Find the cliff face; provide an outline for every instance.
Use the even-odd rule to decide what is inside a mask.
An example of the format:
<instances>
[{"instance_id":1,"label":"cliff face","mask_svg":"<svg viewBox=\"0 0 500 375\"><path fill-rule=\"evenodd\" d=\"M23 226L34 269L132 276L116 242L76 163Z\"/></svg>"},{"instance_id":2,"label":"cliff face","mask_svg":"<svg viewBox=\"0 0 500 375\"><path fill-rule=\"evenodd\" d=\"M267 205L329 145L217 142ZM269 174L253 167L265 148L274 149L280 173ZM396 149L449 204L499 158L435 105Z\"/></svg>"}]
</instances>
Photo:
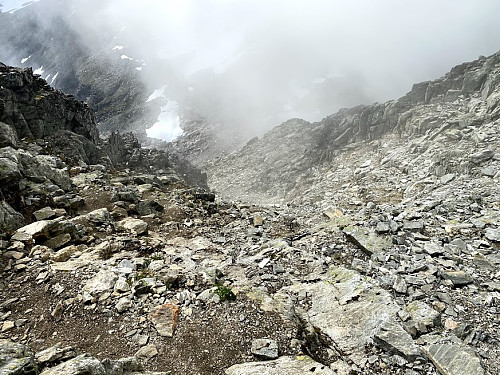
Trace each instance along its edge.
<instances>
[{"instance_id":1,"label":"cliff face","mask_svg":"<svg viewBox=\"0 0 500 375\"><path fill-rule=\"evenodd\" d=\"M0 64L0 84L2 88L0 92L0 120L14 127L18 137L36 139L54 135L60 131L66 130L82 136L94 143L98 140L99 136L93 111L84 103L71 96L55 90L37 75L33 75L32 68L24 69L10 67Z\"/></svg>"},{"instance_id":2,"label":"cliff face","mask_svg":"<svg viewBox=\"0 0 500 375\"><path fill-rule=\"evenodd\" d=\"M139 134L143 133L146 127L144 122L149 112L144 106L148 94L135 69L137 64L128 60L123 60L116 56L112 59L109 52L113 45L112 35L106 34L106 30L100 30L100 38L95 30L82 30L77 15L64 19L50 11L54 7L69 6L58 0L47 0L40 4L35 4L12 14L0 13L0 42L3 46L0 56L0 60L15 65L21 64L25 67L42 68L44 77L56 88L73 95L78 99L87 102L95 111L95 115L102 133L108 134L112 131L128 132L132 130ZM91 46L84 38L84 34L94 41ZM71 15L71 5L67 12Z\"/></svg>"},{"instance_id":3,"label":"cliff face","mask_svg":"<svg viewBox=\"0 0 500 375\"><path fill-rule=\"evenodd\" d=\"M70 178L71 170L95 168L110 171L127 168L137 172L166 176L167 181L177 181L206 188L206 175L173 152L160 151L153 149L143 149L137 139L131 134L123 134L115 133L107 140L100 139L93 110L85 103L52 88L29 68L25 69L10 67L0 63L0 229L8 232L17 228L25 222L32 220L32 212L48 205L73 211L86 203L75 194Z\"/></svg>"},{"instance_id":4,"label":"cliff face","mask_svg":"<svg viewBox=\"0 0 500 375\"><path fill-rule=\"evenodd\" d=\"M434 132L440 134L447 131L462 130L468 127L495 122L500 116L500 53L487 57L482 57L475 61L458 65L442 78L432 81L415 84L410 92L400 99L380 104L343 109L317 123L310 123L300 120L293 120L286 122L265 135L262 139L253 141L239 152L214 162L208 168L211 187L232 198L279 199L285 198L289 192L313 174L315 169L326 166L336 158L350 145L359 142L373 142L392 132L405 139L411 139Z\"/></svg>"}]
</instances>

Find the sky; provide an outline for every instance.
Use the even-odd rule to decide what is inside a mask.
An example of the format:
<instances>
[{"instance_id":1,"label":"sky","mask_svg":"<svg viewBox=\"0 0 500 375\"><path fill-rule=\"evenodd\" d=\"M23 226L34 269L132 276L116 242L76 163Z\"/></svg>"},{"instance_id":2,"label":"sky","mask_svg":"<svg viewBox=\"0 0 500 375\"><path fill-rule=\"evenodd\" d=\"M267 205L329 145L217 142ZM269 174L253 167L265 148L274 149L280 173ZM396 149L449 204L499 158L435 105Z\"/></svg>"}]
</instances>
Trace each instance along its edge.
<instances>
[{"instance_id":1,"label":"sky","mask_svg":"<svg viewBox=\"0 0 500 375\"><path fill-rule=\"evenodd\" d=\"M500 51L500 0L219 0L89 0L78 10L80 22L90 30L105 30L114 36L115 44L124 48L114 50L116 58L137 60L138 68L151 91L166 85L165 97L182 105L187 101L212 121L230 123L255 133L260 133L292 117L301 117L310 121L317 121L343 107L395 99L410 91L413 83L439 78L455 65ZM70 4L75 4L80 0L72 0L52 11L67 17L72 11ZM19 6L23 1L0 0L6 9ZM168 70L169 78L158 77L158 70ZM172 89L172 75L178 80L176 89ZM158 60L164 61L164 68L158 68ZM154 60L155 73L150 69Z\"/></svg>"}]
</instances>

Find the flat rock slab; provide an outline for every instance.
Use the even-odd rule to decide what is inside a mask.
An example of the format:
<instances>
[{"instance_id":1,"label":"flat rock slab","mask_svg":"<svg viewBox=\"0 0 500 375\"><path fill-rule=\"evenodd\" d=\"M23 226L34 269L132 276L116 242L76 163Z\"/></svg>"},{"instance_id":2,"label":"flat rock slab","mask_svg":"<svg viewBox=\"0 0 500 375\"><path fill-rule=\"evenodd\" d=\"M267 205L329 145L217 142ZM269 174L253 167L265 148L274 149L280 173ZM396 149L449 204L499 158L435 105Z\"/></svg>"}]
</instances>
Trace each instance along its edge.
<instances>
[{"instance_id":1,"label":"flat rock slab","mask_svg":"<svg viewBox=\"0 0 500 375\"><path fill-rule=\"evenodd\" d=\"M491 241L496 242L500 242L500 228L496 229L492 228L488 228L485 233L486 238Z\"/></svg>"},{"instance_id":2,"label":"flat rock slab","mask_svg":"<svg viewBox=\"0 0 500 375\"><path fill-rule=\"evenodd\" d=\"M179 312L179 307L175 305L169 303L164 305L156 306L154 309L148 316L149 319L154 325L159 334L164 337L173 337L178 320Z\"/></svg>"},{"instance_id":3,"label":"flat rock slab","mask_svg":"<svg viewBox=\"0 0 500 375\"><path fill-rule=\"evenodd\" d=\"M126 218L118 222L118 228L121 229L128 230L138 235L142 234L146 232L148 228L148 224L144 221L139 219L131 218Z\"/></svg>"},{"instance_id":4,"label":"flat rock slab","mask_svg":"<svg viewBox=\"0 0 500 375\"><path fill-rule=\"evenodd\" d=\"M407 361L412 362L419 358L424 358L424 354L414 342L411 336L397 323L391 320L382 324L379 331L375 334L374 339L376 345L393 354L399 355L406 359Z\"/></svg>"},{"instance_id":5,"label":"flat rock slab","mask_svg":"<svg viewBox=\"0 0 500 375\"><path fill-rule=\"evenodd\" d=\"M315 361L307 356L299 356L295 357L283 357L271 361L247 363L235 365L224 371L226 375L298 375L310 374L327 375L332 375L336 374L330 368Z\"/></svg>"},{"instance_id":6,"label":"flat rock slab","mask_svg":"<svg viewBox=\"0 0 500 375\"><path fill-rule=\"evenodd\" d=\"M106 370L105 368L98 359L91 357L87 355L80 355L80 356L49 369L44 370L41 375L79 375L83 374L88 375L106 375Z\"/></svg>"},{"instance_id":7,"label":"flat rock slab","mask_svg":"<svg viewBox=\"0 0 500 375\"><path fill-rule=\"evenodd\" d=\"M467 273L463 271L445 271L441 274L443 278L449 280L453 283L454 286L462 286L470 284L474 282L474 279Z\"/></svg>"},{"instance_id":8,"label":"flat rock slab","mask_svg":"<svg viewBox=\"0 0 500 375\"><path fill-rule=\"evenodd\" d=\"M278 358L278 345L275 340L265 339L257 339L252 341L251 351L254 355L263 359L274 359Z\"/></svg>"},{"instance_id":9,"label":"flat rock slab","mask_svg":"<svg viewBox=\"0 0 500 375\"><path fill-rule=\"evenodd\" d=\"M357 246L363 251L369 255L376 253L381 253L389 250L392 246L392 240L390 236L384 235L379 235L365 228L359 227L350 226L343 229L343 233L346 235L347 239L353 243Z\"/></svg>"},{"instance_id":10,"label":"flat rock slab","mask_svg":"<svg viewBox=\"0 0 500 375\"><path fill-rule=\"evenodd\" d=\"M14 234L10 240L17 241L30 241L35 238L40 237L47 236L51 222L49 221L38 221L18 229Z\"/></svg>"},{"instance_id":11,"label":"flat rock slab","mask_svg":"<svg viewBox=\"0 0 500 375\"><path fill-rule=\"evenodd\" d=\"M431 360L442 375L484 375L484 370L479 359L471 348L450 344L434 344L425 349L424 349L429 359Z\"/></svg>"},{"instance_id":12,"label":"flat rock slab","mask_svg":"<svg viewBox=\"0 0 500 375\"><path fill-rule=\"evenodd\" d=\"M383 323L393 319L400 309L388 292L377 286L373 280L363 276L355 271L340 267L332 267L329 271L329 278L327 282L319 282L314 284L291 286L291 291L297 291L311 296L312 305L308 312L310 323L334 342L336 347L346 354L357 364L365 357L364 348L366 343L371 342Z\"/></svg>"}]
</instances>

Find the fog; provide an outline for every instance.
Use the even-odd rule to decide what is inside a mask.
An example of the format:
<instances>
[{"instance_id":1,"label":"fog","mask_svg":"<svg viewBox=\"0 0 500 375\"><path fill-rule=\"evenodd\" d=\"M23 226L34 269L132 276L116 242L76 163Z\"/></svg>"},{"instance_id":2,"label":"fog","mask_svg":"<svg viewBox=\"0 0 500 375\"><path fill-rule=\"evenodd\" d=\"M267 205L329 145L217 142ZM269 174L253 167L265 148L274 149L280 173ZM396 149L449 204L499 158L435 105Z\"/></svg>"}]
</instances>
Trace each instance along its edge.
<instances>
[{"instance_id":1,"label":"fog","mask_svg":"<svg viewBox=\"0 0 500 375\"><path fill-rule=\"evenodd\" d=\"M51 12L73 18L89 44L100 42L93 32L113 38L109 50L115 58L137 63L137 70L151 92L164 87L164 101L172 103L163 107L182 112L184 108L190 108L213 123L221 123L248 136L260 134L290 117L300 117L310 121L317 121L342 107L386 101L404 95L414 83L440 77L455 65L494 53L500 49L500 2L496 0L424 0L414 1L392 0L220 0L107 0L64 1ZM170 128L163 134L179 134L171 129L178 118L175 113L164 123ZM5 10L15 8L9 1L3 1Z\"/></svg>"}]
</instances>

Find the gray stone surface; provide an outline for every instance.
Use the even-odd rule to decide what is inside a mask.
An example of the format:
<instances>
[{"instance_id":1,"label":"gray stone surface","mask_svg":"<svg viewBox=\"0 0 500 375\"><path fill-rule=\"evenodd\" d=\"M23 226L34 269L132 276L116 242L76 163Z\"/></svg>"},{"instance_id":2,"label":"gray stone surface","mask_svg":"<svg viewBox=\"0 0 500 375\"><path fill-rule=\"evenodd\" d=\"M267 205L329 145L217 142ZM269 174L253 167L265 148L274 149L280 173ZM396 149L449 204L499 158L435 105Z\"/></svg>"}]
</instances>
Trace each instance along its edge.
<instances>
[{"instance_id":1,"label":"gray stone surface","mask_svg":"<svg viewBox=\"0 0 500 375\"><path fill-rule=\"evenodd\" d=\"M118 228L125 229L123 230L128 230L138 235L142 234L146 232L148 228L148 223L140 219L130 218L129 217L122 220L117 223Z\"/></svg>"},{"instance_id":2,"label":"gray stone surface","mask_svg":"<svg viewBox=\"0 0 500 375\"><path fill-rule=\"evenodd\" d=\"M0 339L0 374L5 375L19 375L23 374L30 375L34 375L38 374L36 361L35 361L33 352L27 347L25 345L14 343L8 340Z\"/></svg>"},{"instance_id":3,"label":"gray stone surface","mask_svg":"<svg viewBox=\"0 0 500 375\"><path fill-rule=\"evenodd\" d=\"M379 235L365 228L359 227L346 227L343 231L347 238L355 244L362 250L369 255L376 253L380 253L389 250L392 246L392 241L390 236L384 235Z\"/></svg>"},{"instance_id":4,"label":"gray stone surface","mask_svg":"<svg viewBox=\"0 0 500 375\"><path fill-rule=\"evenodd\" d=\"M442 273L442 277L447 280L449 280L456 286L462 286L470 284L474 282L474 280L471 275L464 271L445 271Z\"/></svg>"},{"instance_id":5,"label":"gray stone surface","mask_svg":"<svg viewBox=\"0 0 500 375\"><path fill-rule=\"evenodd\" d=\"M256 339L252 341L251 352L256 356L262 359L274 359L278 358L278 345L275 340L265 339Z\"/></svg>"},{"instance_id":6,"label":"gray stone surface","mask_svg":"<svg viewBox=\"0 0 500 375\"><path fill-rule=\"evenodd\" d=\"M485 237L489 240L495 242L500 242L500 228L487 228L485 232Z\"/></svg>"},{"instance_id":7,"label":"gray stone surface","mask_svg":"<svg viewBox=\"0 0 500 375\"><path fill-rule=\"evenodd\" d=\"M0 232L7 233L12 232L17 229L23 226L25 222L25 220L23 216L12 208L8 203L4 201L0 201Z\"/></svg>"},{"instance_id":8,"label":"gray stone surface","mask_svg":"<svg viewBox=\"0 0 500 375\"><path fill-rule=\"evenodd\" d=\"M433 309L432 307L425 303L420 301L413 301L405 307L406 312L410 315L416 329L423 333L427 333L430 328L435 327L440 325L440 313Z\"/></svg>"},{"instance_id":9,"label":"gray stone surface","mask_svg":"<svg viewBox=\"0 0 500 375\"><path fill-rule=\"evenodd\" d=\"M395 316L399 310L399 308L388 292L380 288L369 278L365 277L354 271L341 267L332 267L329 271L329 277L328 282L322 282L300 287L300 291L310 296L313 305L307 312L310 323L320 332L326 335L334 342L336 347L340 349L355 362L359 362L364 355L364 345L373 339L374 335L378 332L380 325Z\"/></svg>"},{"instance_id":10,"label":"gray stone surface","mask_svg":"<svg viewBox=\"0 0 500 375\"><path fill-rule=\"evenodd\" d=\"M321 364L316 362L309 357L305 356L298 356L296 357L282 357L276 360L271 361L247 363L235 365L229 368L225 372L226 375L260 375L264 374L269 375L300 375L309 374L334 375L335 373L329 368Z\"/></svg>"},{"instance_id":11,"label":"gray stone surface","mask_svg":"<svg viewBox=\"0 0 500 375\"><path fill-rule=\"evenodd\" d=\"M419 358L423 358L424 354L415 343L410 335L397 323L392 319L391 319L381 324L380 328L374 336L374 342L380 347L390 353L399 355L406 359L407 361L412 362Z\"/></svg>"},{"instance_id":12,"label":"gray stone surface","mask_svg":"<svg viewBox=\"0 0 500 375\"><path fill-rule=\"evenodd\" d=\"M480 360L475 354L473 349L468 347L464 347L454 344L434 344L425 349L427 355L437 368L442 375L483 375L485 373Z\"/></svg>"}]
</instances>

